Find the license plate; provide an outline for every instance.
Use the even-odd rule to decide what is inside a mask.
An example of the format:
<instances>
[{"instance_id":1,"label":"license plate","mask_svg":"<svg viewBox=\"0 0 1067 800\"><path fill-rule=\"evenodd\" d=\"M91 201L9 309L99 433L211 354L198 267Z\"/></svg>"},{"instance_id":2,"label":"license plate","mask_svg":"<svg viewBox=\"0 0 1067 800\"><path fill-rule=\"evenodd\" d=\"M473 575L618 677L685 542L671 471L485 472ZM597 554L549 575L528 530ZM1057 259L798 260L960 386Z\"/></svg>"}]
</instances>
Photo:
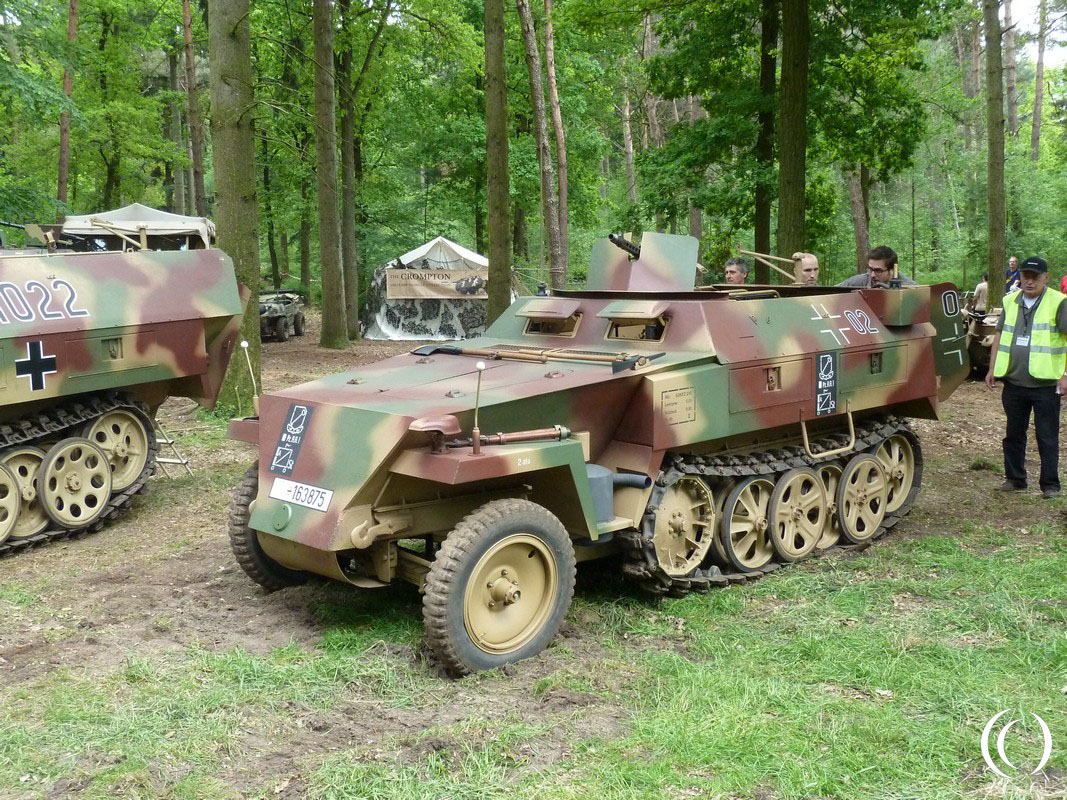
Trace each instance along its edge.
<instances>
[{"instance_id":1,"label":"license plate","mask_svg":"<svg viewBox=\"0 0 1067 800\"><path fill-rule=\"evenodd\" d=\"M276 477L270 490L269 497L302 506L316 511L325 512L332 501L333 491L314 486Z\"/></svg>"}]
</instances>

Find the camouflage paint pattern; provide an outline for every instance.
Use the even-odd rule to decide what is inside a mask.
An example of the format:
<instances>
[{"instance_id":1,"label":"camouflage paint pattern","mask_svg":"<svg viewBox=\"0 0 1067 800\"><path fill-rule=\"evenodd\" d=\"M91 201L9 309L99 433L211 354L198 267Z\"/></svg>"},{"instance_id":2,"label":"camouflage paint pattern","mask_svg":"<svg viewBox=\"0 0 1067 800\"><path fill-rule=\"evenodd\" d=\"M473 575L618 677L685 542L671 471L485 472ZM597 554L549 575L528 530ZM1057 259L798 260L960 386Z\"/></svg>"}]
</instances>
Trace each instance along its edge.
<instances>
[{"instance_id":1,"label":"camouflage paint pattern","mask_svg":"<svg viewBox=\"0 0 1067 800\"><path fill-rule=\"evenodd\" d=\"M10 256L0 253L0 419L13 419L30 409L62 397L122 389L154 408L170 393L186 396L213 407L234 344L248 292L237 284L231 260L220 250Z\"/></svg>"},{"instance_id":2,"label":"camouflage paint pattern","mask_svg":"<svg viewBox=\"0 0 1067 800\"><path fill-rule=\"evenodd\" d=\"M479 338L455 344L476 354L423 349L262 397L260 418L233 421L230 436L259 445L259 491L249 522L262 541L277 537L314 551L359 551L379 541L414 535L401 521L405 509L417 509L448 498L469 498L474 508L491 492L518 492L555 513L576 539L596 539L607 531L638 524L650 491L627 487L616 492L616 512L630 516L597 526L584 466L586 461L655 478L666 453L719 453L743 442L798 441L802 421L814 432L847 432L846 407L859 419L878 412L936 419L940 402L960 384L968 372L958 297L951 283L894 290L858 290L813 286L695 288L697 242L689 237L646 233L636 260L605 240L595 244L587 289L518 300ZM451 420L447 439L470 437L478 388L478 360L487 363L480 384L479 430L484 434L566 426L579 439L483 445L479 455L469 445L434 448L430 420ZM831 404L816 383L824 355L837 363L836 392ZM611 363L588 359L642 356L648 359L616 372ZM442 511L433 530L446 533L457 520ZM307 557L289 565L324 573ZM613 331L650 338L613 339Z\"/></svg>"}]
</instances>

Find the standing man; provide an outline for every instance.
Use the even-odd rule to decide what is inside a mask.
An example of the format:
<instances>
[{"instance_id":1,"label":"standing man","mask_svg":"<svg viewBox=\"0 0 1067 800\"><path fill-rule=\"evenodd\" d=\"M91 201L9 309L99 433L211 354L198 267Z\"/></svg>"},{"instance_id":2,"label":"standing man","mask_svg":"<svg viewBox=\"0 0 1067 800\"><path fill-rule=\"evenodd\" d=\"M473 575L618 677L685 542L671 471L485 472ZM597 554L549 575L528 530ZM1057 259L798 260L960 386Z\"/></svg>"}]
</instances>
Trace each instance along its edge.
<instances>
[{"instance_id":1,"label":"standing man","mask_svg":"<svg viewBox=\"0 0 1067 800\"><path fill-rule=\"evenodd\" d=\"M1049 277L1046 260L1031 256L1021 264L1021 289L1004 298L1003 309L991 351L993 356L985 383L992 389L997 378L1004 382L1002 401L1006 417L1006 433L1003 446L1006 479L999 491L1021 491L1026 489L1025 452L1028 427L1032 411L1041 464L1040 486L1044 499L1060 495L1058 468L1059 450L1059 424L1061 397L1067 390L1067 301L1067 296L1047 286Z\"/></svg>"},{"instance_id":2,"label":"standing man","mask_svg":"<svg viewBox=\"0 0 1067 800\"><path fill-rule=\"evenodd\" d=\"M1005 294L1018 290L1020 287L1020 276L1019 263L1017 257L1013 256L1009 258L1009 266L1005 273Z\"/></svg>"},{"instance_id":3,"label":"standing man","mask_svg":"<svg viewBox=\"0 0 1067 800\"><path fill-rule=\"evenodd\" d=\"M896 253L889 247L884 245L875 248L868 253L868 267L866 272L855 275L837 284L838 287L859 288L888 288L890 280L898 278L904 286L916 285L914 280L905 275L899 274L897 268L898 258Z\"/></svg>"},{"instance_id":4,"label":"standing man","mask_svg":"<svg viewBox=\"0 0 1067 800\"><path fill-rule=\"evenodd\" d=\"M726 262L725 271L725 282L728 284L733 284L737 285L746 283L749 272L749 266L742 258L731 258Z\"/></svg>"},{"instance_id":5,"label":"standing man","mask_svg":"<svg viewBox=\"0 0 1067 800\"><path fill-rule=\"evenodd\" d=\"M976 313L983 314L986 312L988 293L988 273L984 273L982 281L976 285L973 296L973 308Z\"/></svg>"}]
</instances>

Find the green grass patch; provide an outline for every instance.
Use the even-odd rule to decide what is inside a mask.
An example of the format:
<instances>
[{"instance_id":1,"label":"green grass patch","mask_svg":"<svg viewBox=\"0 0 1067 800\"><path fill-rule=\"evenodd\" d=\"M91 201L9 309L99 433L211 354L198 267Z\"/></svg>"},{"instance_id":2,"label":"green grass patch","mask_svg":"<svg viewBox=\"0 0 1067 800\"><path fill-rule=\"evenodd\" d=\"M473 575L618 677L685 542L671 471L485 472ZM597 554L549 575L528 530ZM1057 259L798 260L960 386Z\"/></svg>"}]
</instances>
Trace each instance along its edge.
<instances>
[{"instance_id":1,"label":"green grass patch","mask_svg":"<svg viewBox=\"0 0 1067 800\"><path fill-rule=\"evenodd\" d=\"M1067 721L1060 711L1067 679L1067 547L1055 525L1035 524L1024 530L963 522L964 534L888 539L862 553L810 560L753 584L675 599L647 599L621 585L601 584L579 592L569 619L579 636L560 639L536 665L481 674L456 682L440 679L416 655L421 641L420 597L410 586L360 593L357 603L343 586L326 590L315 613L324 637L314 648L293 643L258 655L243 649L193 650L170 656L133 655L103 679L69 671L47 674L34 684L0 686L0 789L42 796L67 793L85 797L270 797L286 780L311 798L463 799L506 795L518 800L676 798L694 797L863 800L889 798L1041 797L1025 776L1039 751L1031 737L1009 738L1009 756L1024 769L1010 785L987 778L977 741L986 720L1004 708L1041 714L1052 730L1052 774L1067 768ZM269 741L270 752L297 746L285 775L264 774L236 785L232 765L248 762L255 775L256 741ZM330 748L310 745L305 720L324 725ZM349 708L364 710L345 728Z\"/></svg>"},{"instance_id":2,"label":"green grass patch","mask_svg":"<svg viewBox=\"0 0 1067 800\"><path fill-rule=\"evenodd\" d=\"M31 608L40 604L40 597L18 586L10 584L0 584L0 604L4 604L21 609Z\"/></svg>"}]
</instances>

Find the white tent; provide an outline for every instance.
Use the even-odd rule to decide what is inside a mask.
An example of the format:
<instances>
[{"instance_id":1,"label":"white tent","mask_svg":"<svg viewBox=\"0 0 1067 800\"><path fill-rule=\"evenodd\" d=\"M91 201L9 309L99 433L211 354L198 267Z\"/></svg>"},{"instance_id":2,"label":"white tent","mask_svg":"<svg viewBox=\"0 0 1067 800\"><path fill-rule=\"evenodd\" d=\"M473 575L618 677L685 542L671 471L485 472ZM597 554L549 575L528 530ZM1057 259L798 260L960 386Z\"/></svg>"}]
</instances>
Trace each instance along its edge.
<instances>
[{"instance_id":1,"label":"white tent","mask_svg":"<svg viewBox=\"0 0 1067 800\"><path fill-rule=\"evenodd\" d=\"M62 226L63 233L85 236L113 236L119 233L139 242L142 231L149 236L186 236L199 238L199 242L189 242L190 246L197 249L210 247L215 239L215 225L211 220L201 217L189 217L155 209L139 203L135 203L118 209L79 216L66 217Z\"/></svg>"},{"instance_id":2,"label":"white tent","mask_svg":"<svg viewBox=\"0 0 1067 800\"><path fill-rule=\"evenodd\" d=\"M443 237L438 237L377 268L371 281L364 316L364 337L372 339L410 340L454 340L480 335L485 329L487 297L485 291L488 281L488 259L481 255Z\"/></svg>"},{"instance_id":3,"label":"white tent","mask_svg":"<svg viewBox=\"0 0 1067 800\"><path fill-rule=\"evenodd\" d=\"M488 271L488 259L481 255L443 237L440 236L400 256L398 260L406 267L419 268L449 269L453 270L464 269Z\"/></svg>"}]
</instances>

